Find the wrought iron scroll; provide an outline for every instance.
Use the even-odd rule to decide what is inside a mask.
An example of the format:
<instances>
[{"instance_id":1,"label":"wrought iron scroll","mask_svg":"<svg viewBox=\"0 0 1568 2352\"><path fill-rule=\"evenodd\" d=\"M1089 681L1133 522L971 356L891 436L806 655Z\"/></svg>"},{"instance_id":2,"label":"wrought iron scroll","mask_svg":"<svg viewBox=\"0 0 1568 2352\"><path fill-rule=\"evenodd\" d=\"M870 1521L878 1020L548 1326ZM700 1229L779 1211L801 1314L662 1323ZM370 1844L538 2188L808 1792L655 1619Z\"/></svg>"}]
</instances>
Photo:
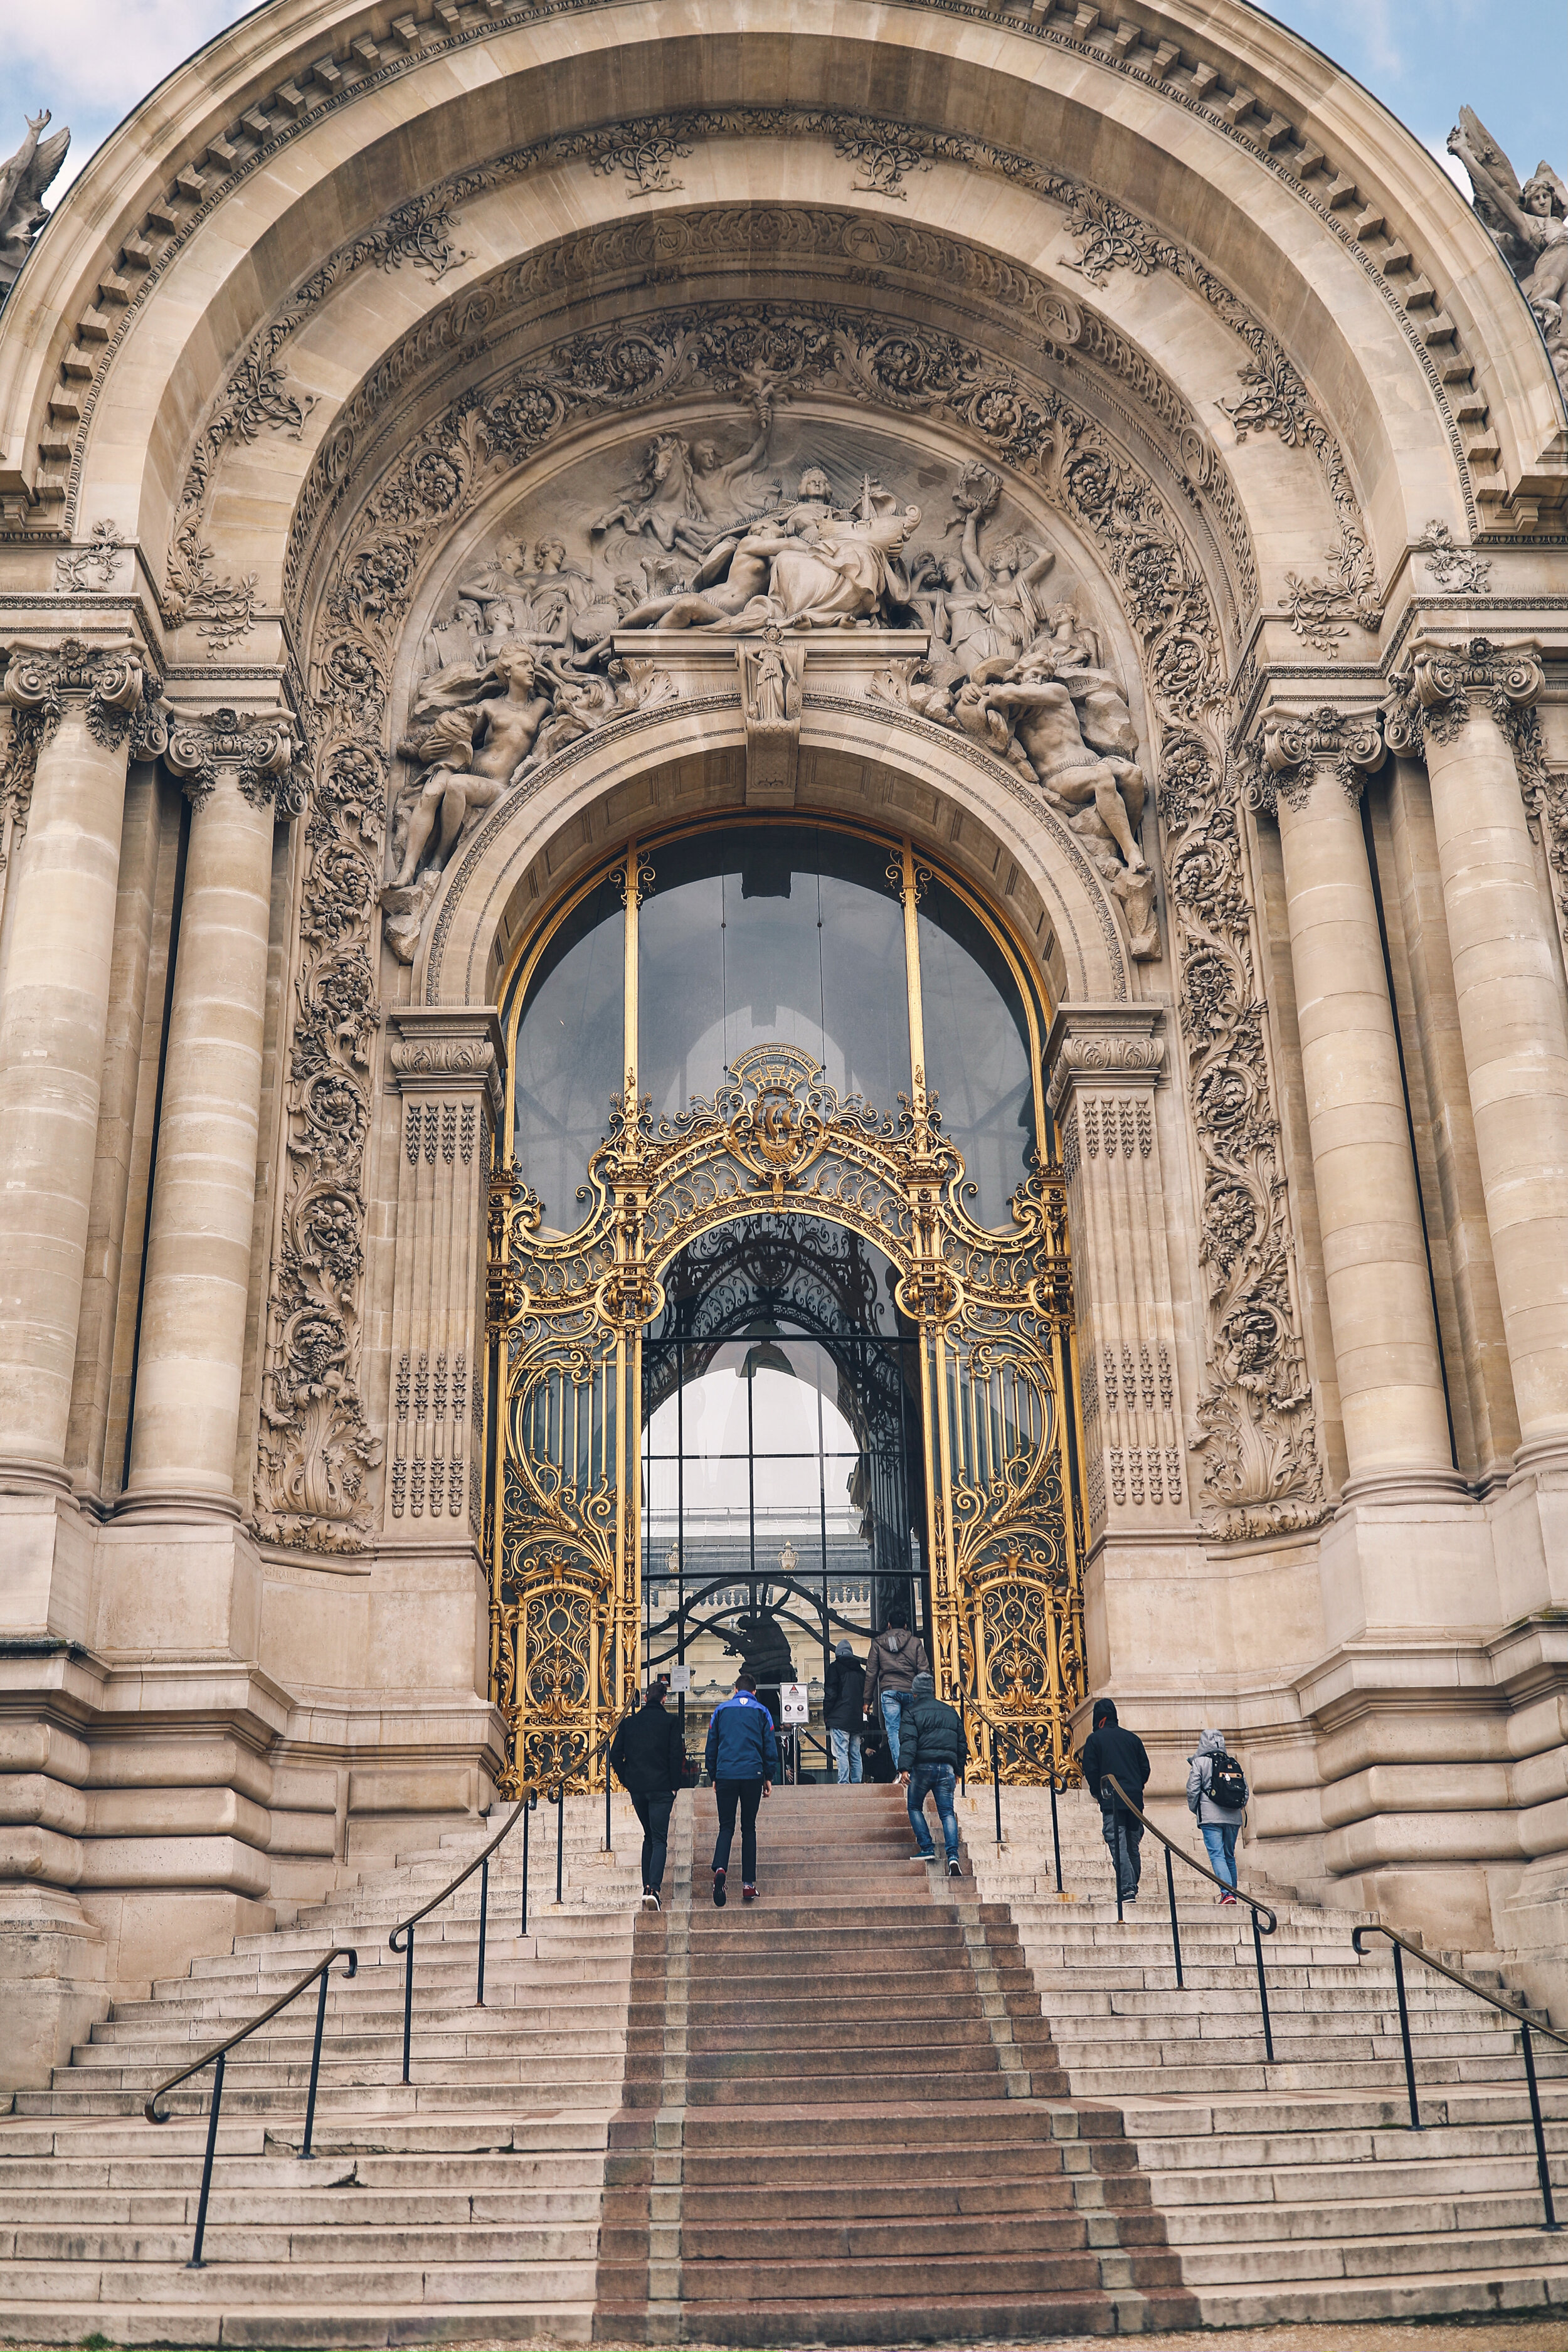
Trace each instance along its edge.
<instances>
[{"instance_id":1,"label":"wrought iron scroll","mask_svg":"<svg viewBox=\"0 0 1568 2352\"><path fill-rule=\"evenodd\" d=\"M491 1184L489 1302L494 1391L491 1483L492 1648L496 1696L512 1729L514 1774L581 1775L601 1724L626 1705L637 1681L641 1333L664 1302L660 1276L697 1236L741 1217L815 1215L861 1234L898 1269L898 1305L920 1329L933 1638L939 1687L978 1698L992 1718L1014 1725L1009 1777L1040 1780L1068 1756L1068 1716L1082 1689L1081 1572L1066 1477L1071 1310L1064 1183L1038 1168L1015 1196L1011 1232L984 1233L964 1207L965 1172L916 1062L913 1093L890 1115L837 1093L804 1051L770 1045L740 1057L713 1097L658 1120L632 1082L613 1105L607 1138L589 1160L587 1218L569 1238L542 1233L539 1203L504 1164Z\"/></svg>"}]
</instances>

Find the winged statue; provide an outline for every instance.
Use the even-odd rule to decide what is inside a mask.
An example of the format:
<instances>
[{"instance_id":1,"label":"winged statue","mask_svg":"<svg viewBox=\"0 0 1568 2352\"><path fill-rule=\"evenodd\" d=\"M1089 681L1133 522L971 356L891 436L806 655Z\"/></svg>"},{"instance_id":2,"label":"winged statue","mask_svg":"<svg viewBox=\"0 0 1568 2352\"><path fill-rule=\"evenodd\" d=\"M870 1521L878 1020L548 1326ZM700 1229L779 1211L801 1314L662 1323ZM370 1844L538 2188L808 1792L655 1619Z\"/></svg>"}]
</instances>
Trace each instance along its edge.
<instances>
[{"instance_id":1,"label":"winged statue","mask_svg":"<svg viewBox=\"0 0 1568 2352\"><path fill-rule=\"evenodd\" d=\"M1558 379L1568 394L1568 187L1545 160L1521 186L1506 154L1468 106L1447 141L1448 149L1463 164L1472 184L1474 207L1493 236L1519 281L1539 323Z\"/></svg>"},{"instance_id":2,"label":"winged statue","mask_svg":"<svg viewBox=\"0 0 1568 2352\"><path fill-rule=\"evenodd\" d=\"M48 109L35 118L26 116L27 136L14 155L0 169L0 300L8 293L47 214L40 200L64 163L71 134L68 127L47 140L40 136L52 120Z\"/></svg>"}]
</instances>

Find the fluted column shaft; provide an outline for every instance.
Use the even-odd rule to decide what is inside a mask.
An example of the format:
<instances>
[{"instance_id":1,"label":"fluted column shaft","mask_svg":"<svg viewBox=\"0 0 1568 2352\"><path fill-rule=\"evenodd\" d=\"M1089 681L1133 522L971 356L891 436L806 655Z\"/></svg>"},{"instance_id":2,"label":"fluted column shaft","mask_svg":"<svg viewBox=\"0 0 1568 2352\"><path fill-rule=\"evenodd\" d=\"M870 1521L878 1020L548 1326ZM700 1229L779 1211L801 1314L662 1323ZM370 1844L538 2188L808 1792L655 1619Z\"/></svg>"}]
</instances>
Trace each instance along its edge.
<instances>
[{"instance_id":1,"label":"fluted column shaft","mask_svg":"<svg viewBox=\"0 0 1568 2352\"><path fill-rule=\"evenodd\" d=\"M1499 715L1518 727L1542 687L1532 647L1505 651L1479 639L1461 650L1416 646L1414 680L1425 717L1425 751L1476 1140L1525 1460L1568 1454L1568 1032L1542 906L1515 751Z\"/></svg>"},{"instance_id":2,"label":"fluted column shaft","mask_svg":"<svg viewBox=\"0 0 1568 2352\"><path fill-rule=\"evenodd\" d=\"M233 1508L254 1209L262 1065L274 811L268 779L224 760L213 761L208 746L196 777L159 1135L135 1397L128 1502L194 1498ZM170 764L185 773L199 752L188 730L171 741Z\"/></svg>"},{"instance_id":3,"label":"fluted column shaft","mask_svg":"<svg viewBox=\"0 0 1568 2352\"><path fill-rule=\"evenodd\" d=\"M0 1471L63 1475L99 1116L131 724L142 701L144 674L133 653L69 643L53 649L14 648L4 693L37 745L29 817L18 863L5 994L0 1006Z\"/></svg>"},{"instance_id":4,"label":"fluted column shaft","mask_svg":"<svg viewBox=\"0 0 1568 2352\"><path fill-rule=\"evenodd\" d=\"M1277 800L1311 1154L1351 1492L1363 1480L1436 1474L1438 1484L1456 1484L1424 1234L1376 908L1358 803L1360 775L1310 754L1301 767L1286 770Z\"/></svg>"}]
</instances>

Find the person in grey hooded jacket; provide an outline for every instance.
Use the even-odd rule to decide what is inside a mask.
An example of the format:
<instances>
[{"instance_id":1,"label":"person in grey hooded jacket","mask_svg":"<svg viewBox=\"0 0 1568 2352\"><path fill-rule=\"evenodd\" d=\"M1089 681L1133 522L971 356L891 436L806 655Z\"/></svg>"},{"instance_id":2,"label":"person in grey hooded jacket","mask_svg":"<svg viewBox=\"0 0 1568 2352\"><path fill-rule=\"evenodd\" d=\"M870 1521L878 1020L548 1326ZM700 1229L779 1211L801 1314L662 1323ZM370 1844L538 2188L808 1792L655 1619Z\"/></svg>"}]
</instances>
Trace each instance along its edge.
<instances>
[{"instance_id":1,"label":"person in grey hooded jacket","mask_svg":"<svg viewBox=\"0 0 1568 2352\"><path fill-rule=\"evenodd\" d=\"M1237 1832L1244 1817L1244 1807L1227 1807L1215 1800L1213 1791L1216 1759L1227 1753L1223 1732L1205 1728L1201 1733L1198 1750L1189 1760L1186 1792L1189 1808L1197 1818L1215 1874L1234 1889L1237 1884L1235 1852ZM1224 1893L1216 1899L1225 1904L1235 1904L1235 1893Z\"/></svg>"}]
</instances>

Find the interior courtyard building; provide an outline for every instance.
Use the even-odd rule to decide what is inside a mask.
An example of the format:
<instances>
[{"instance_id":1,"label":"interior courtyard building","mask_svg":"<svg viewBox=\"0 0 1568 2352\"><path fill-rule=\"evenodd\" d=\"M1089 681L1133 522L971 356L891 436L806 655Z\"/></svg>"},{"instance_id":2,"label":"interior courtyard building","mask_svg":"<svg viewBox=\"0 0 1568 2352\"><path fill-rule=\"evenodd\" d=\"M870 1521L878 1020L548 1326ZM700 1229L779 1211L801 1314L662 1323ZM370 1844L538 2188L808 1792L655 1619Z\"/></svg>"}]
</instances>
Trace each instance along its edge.
<instances>
[{"instance_id":1,"label":"interior courtyard building","mask_svg":"<svg viewBox=\"0 0 1568 2352\"><path fill-rule=\"evenodd\" d=\"M11 171L0 362L0 2036L6 2091L37 2090L119 2002L358 1885L531 1786L604 1790L604 1738L650 1673L673 1671L692 1733L743 1664L810 1694L799 1766L822 1776L821 1685L833 1648L908 1615L987 1782L1067 1785L1100 1694L1149 1748L1151 1818L1174 1830L1199 1727L1224 1726L1250 1780L1243 1875L1476 1953L1568 2024L1568 236L1561 183L1462 124L1476 202L1365 89L1246 0L268 0L137 104L40 226L41 130Z\"/></svg>"}]
</instances>

